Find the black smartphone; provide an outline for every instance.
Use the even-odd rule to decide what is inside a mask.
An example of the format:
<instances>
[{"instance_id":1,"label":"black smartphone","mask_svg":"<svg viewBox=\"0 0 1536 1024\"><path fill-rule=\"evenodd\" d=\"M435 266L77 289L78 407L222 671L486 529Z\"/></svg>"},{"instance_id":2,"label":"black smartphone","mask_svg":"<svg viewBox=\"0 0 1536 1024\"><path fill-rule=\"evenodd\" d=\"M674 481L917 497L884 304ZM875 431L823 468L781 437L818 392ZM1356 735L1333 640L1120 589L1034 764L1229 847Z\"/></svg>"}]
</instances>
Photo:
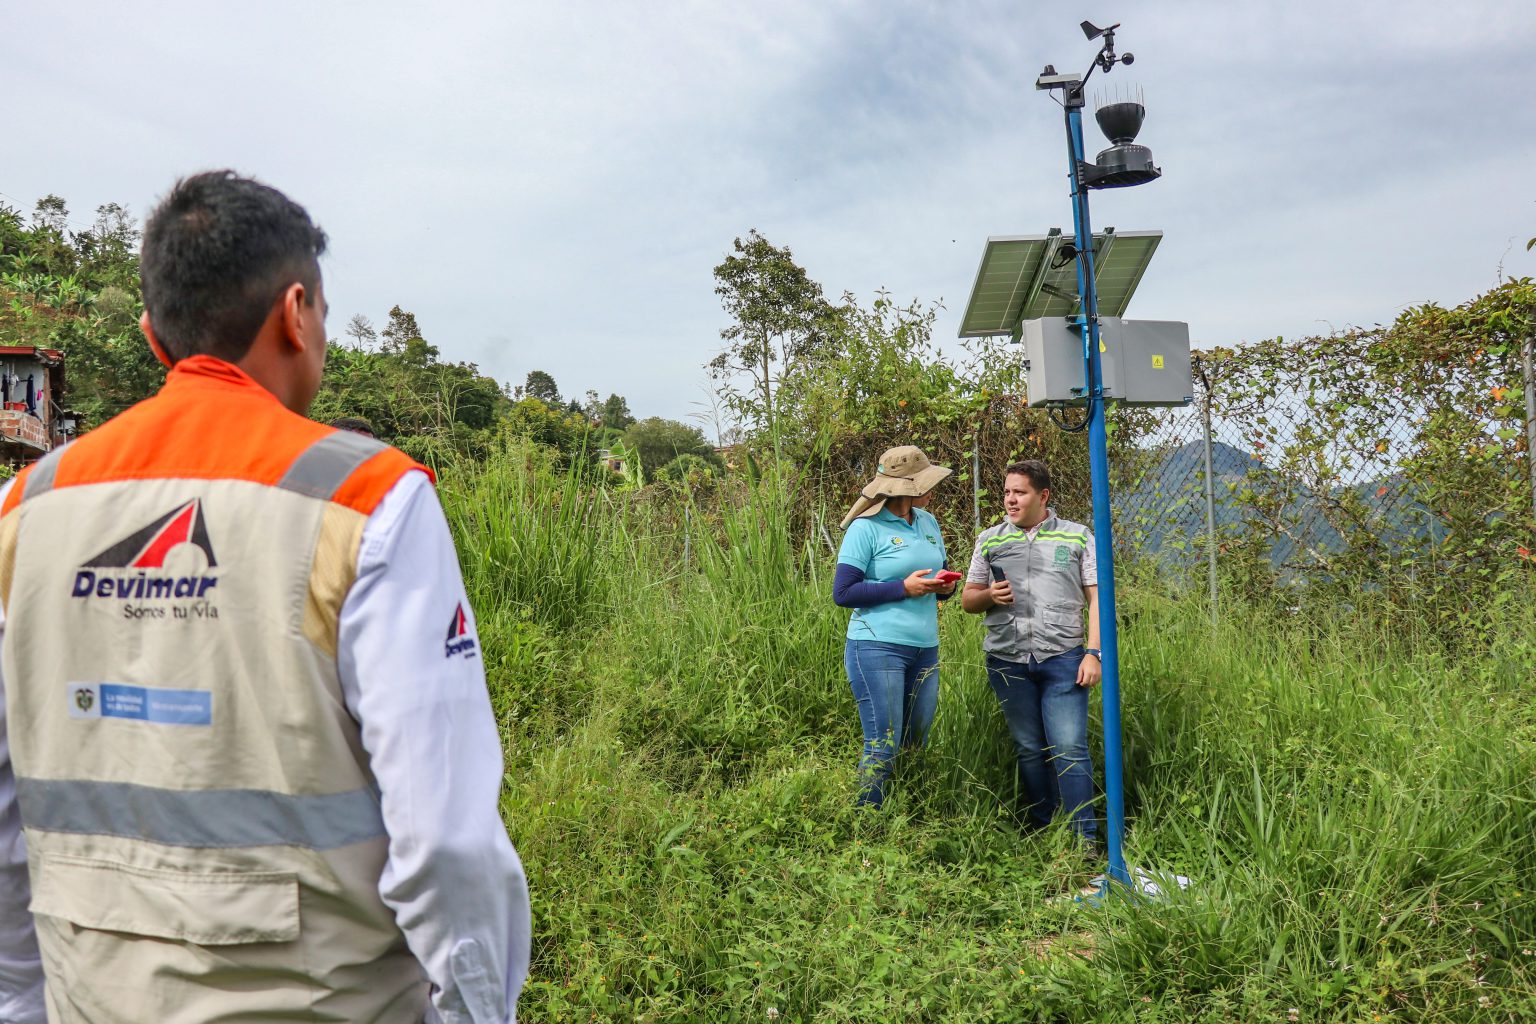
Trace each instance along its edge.
<instances>
[{"instance_id":1,"label":"black smartphone","mask_svg":"<svg viewBox=\"0 0 1536 1024\"><path fill-rule=\"evenodd\" d=\"M1006 576L1000 566L995 563L991 565L991 571L994 581L1001 582L1006 580Z\"/></svg>"}]
</instances>

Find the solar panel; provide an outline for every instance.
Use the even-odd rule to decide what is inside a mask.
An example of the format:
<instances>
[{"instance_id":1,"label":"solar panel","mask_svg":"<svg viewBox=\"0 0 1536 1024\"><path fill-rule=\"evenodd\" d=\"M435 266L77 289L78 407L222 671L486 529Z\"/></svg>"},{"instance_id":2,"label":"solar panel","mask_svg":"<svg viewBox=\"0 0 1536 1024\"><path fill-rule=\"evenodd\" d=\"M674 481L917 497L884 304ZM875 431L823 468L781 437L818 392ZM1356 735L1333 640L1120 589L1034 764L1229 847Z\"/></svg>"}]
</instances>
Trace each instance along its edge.
<instances>
[{"instance_id":1,"label":"solar panel","mask_svg":"<svg viewBox=\"0 0 1536 1024\"><path fill-rule=\"evenodd\" d=\"M1073 241L1054 228L1045 236L989 237L959 332L959 337L980 337L1006 334L1018 337L1020 321L1079 313L1075 259L1067 257L1064 247ZM1116 231L1112 227L1094 234L1095 265L1100 316L1122 316L1162 237L1162 231Z\"/></svg>"}]
</instances>

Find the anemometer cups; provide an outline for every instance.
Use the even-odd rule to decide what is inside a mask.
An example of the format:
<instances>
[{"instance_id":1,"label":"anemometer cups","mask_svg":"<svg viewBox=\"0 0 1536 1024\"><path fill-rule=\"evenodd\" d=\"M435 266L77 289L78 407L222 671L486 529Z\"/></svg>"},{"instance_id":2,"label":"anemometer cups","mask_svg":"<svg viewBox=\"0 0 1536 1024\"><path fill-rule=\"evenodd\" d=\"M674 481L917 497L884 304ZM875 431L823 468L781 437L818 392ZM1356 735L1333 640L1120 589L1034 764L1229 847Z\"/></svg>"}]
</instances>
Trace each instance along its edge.
<instances>
[{"instance_id":1,"label":"anemometer cups","mask_svg":"<svg viewBox=\"0 0 1536 1024\"><path fill-rule=\"evenodd\" d=\"M1094 115L1102 131L1114 145L1099 153L1094 164L1085 164L1083 169L1084 181L1088 188L1099 189L1139 185L1160 178L1161 170L1153 165L1149 148L1133 143L1145 118L1145 106L1138 102L1116 102L1099 107Z\"/></svg>"}]
</instances>

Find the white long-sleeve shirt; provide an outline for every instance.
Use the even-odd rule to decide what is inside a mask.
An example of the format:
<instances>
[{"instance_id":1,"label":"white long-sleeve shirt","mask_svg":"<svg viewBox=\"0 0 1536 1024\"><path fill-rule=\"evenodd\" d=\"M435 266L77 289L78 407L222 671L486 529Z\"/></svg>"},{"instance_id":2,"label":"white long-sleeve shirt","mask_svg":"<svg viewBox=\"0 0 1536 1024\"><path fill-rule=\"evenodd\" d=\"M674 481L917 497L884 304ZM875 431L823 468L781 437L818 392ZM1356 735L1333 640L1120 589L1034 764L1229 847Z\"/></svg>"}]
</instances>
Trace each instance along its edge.
<instances>
[{"instance_id":1,"label":"white long-sleeve shirt","mask_svg":"<svg viewBox=\"0 0 1536 1024\"><path fill-rule=\"evenodd\" d=\"M448 526L433 488L422 473L409 473L387 493L364 527L355 583L341 609L337 661L346 705L356 720L381 794L381 811L390 842L379 889L433 986L432 1014L447 1024L501 1024L515 1020L515 1003L528 971L531 924L525 874L499 814L499 795L503 772L502 750L485 683L483 662ZM0 684L0 1024L44 1024L43 977L31 915L25 853L6 732L4 689ZM445 636L462 609L458 641L445 644ZM11 484L0 487L0 503Z\"/></svg>"}]
</instances>

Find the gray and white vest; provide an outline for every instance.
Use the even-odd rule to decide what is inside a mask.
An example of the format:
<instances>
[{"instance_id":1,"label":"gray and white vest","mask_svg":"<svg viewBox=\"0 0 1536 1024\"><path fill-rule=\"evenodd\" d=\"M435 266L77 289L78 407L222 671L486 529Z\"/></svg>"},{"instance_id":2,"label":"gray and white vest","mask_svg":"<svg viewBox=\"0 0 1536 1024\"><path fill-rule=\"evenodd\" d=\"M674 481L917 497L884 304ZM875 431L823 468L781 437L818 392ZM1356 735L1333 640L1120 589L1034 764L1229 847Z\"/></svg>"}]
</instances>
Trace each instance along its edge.
<instances>
[{"instance_id":1,"label":"gray and white vest","mask_svg":"<svg viewBox=\"0 0 1536 1024\"><path fill-rule=\"evenodd\" d=\"M1013 587L1014 604L993 607L985 613L986 634L983 647L987 653L1008 661L1027 662L1032 654L1038 661L1065 652L1084 643L1086 601L1081 566L1093 540L1087 526L1052 516L1042 523L1033 537L1007 520L982 532L977 541L979 554L986 560L995 580L999 569Z\"/></svg>"}]
</instances>

